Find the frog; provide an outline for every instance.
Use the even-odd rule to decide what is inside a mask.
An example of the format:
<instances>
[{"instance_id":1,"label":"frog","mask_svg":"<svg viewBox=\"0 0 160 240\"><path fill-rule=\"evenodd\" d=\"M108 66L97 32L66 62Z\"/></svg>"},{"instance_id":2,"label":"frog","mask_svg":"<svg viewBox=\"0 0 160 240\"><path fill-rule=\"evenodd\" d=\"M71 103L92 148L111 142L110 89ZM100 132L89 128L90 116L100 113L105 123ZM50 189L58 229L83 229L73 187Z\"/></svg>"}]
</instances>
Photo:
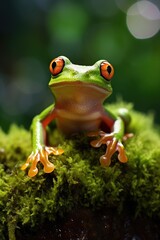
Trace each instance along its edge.
<instances>
[{"instance_id":1,"label":"frog","mask_svg":"<svg viewBox=\"0 0 160 240\"><path fill-rule=\"evenodd\" d=\"M126 126L130 125L131 118L128 110L124 108L117 109L117 113L112 113L104 107L104 102L112 93L112 89L111 82L114 75L114 67L106 60L99 60L90 66L73 64L66 56L60 56L55 58L50 62L49 67L51 78L49 82L49 86L54 96L54 102L33 119L31 127L32 131L32 151L26 161L21 167L22 170L26 170L29 166L28 176L32 177L36 176L39 170L38 167L38 162L41 162L45 173L50 173L54 171L55 166L49 159L49 155L52 154L58 156L64 153L64 149L58 147L46 145L47 128L51 122L55 122L58 129L63 135L72 137L81 132L85 132L87 137L91 138L90 143L91 147L96 148L100 148L102 144L106 146L106 152L100 158L100 165L104 167L110 166L112 161L112 157L114 153L118 153L118 159L120 163L126 163L128 159L123 142L128 139L130 134L126 132Z\"/></svg>"}]
</instances>

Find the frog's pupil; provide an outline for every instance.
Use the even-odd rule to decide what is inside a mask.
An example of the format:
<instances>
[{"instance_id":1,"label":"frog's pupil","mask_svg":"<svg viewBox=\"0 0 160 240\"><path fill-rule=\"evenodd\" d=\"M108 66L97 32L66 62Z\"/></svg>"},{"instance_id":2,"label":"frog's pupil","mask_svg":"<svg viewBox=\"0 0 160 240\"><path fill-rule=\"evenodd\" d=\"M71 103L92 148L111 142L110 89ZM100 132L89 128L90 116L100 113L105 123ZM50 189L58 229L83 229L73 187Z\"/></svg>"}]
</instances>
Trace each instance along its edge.
<instances>
[{"instance_id":1,"label":"frog's pupil","mask_svg":"<svg viewBox=\"0 0 160 240\"><path fill-rule=\"evenodd\" d=\"M56 62L53 62L52 65L53 70L56 66Z\"/></svg>"},{"instance_id":2,"label":"frog's pupil","mask_svg":"<svg viewBox=\"0 0 160 240\"><path fill-rule=\"evenodd\" d=\"M107 71L110 75L111 71L112 71L111 66L107 66Z\"/></svg>"}]
</instances>

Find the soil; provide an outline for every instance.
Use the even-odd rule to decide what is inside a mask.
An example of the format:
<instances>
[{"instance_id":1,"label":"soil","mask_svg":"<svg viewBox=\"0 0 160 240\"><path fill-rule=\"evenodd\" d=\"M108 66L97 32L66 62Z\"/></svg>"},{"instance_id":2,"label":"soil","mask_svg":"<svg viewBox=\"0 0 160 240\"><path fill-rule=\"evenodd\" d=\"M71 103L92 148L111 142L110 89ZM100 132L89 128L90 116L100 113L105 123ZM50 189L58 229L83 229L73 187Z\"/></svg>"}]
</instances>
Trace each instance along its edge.
<instances>
[{"instance_id":1,"label":"soil","mask_svg":"<svg viewBox=\"0 0 160 240\"><path fill-rule=\"evenodd\" d=\"M17 230L17 234L16 239L19 240L105 240L160 240L160 219L153 219L146 216L140 216L135 218L129 209L124 213L119 214L116 210L104 208L104 209L93 211L89 209L82 208L72 210L65 218L58 218L56 222L47 222L40 226L36 230L22 229Z\"/></svg>"}]
</instances>

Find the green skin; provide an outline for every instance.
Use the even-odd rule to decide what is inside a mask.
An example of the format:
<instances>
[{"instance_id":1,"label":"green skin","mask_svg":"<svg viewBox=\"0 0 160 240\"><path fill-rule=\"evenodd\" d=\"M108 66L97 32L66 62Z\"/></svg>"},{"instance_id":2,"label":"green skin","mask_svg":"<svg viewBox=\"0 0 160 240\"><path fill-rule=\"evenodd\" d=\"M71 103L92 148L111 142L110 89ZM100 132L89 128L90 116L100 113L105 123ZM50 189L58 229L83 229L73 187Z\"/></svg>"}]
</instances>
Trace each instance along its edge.
<instances>
[{"instance_id":1,"label":"green skin","mask_svg":"<svg viewBox=\"0 0 160 240\"><path fill-rule=\"evenodd\" d=\"M71 136L74 133L81 131L86 131L90 137L99 136L96 139L91 141L91 147L99 147L103 144L107 145L106 153L99 159L102 166L110 166L112 156L117 150L119 153L118 158L121 163L127 162L127 158L122 141L127 138L125 131L126 124L130 123L130 117L126 109L120 109L116 116L115 116L104 109L103 103L106 98L111 95L112 91L110 76L110 71L106 72L108 79L104 77L101 68L102 63L107 62L106 60L100 60L91 66L83 66L72 64L68 58L63 56L61 56L55 59L61 59L61 61L64 65L58 69L58 73L52 75L49 84L55 99L55 103L50 106L34 118L32 124L32 138L33 150L26 162L22 167L22 170L26 169L31 163L31 166L28 175L31 177L35 176L38 172L37 164L40 160L44 167L44 172L49 173L53 171L55 167L48 159L49 154L59 155L65 152L61 149L46 146L46 128L50 122L55 120L58 128L63 134ZM51 63L51 68L55 68L55 65Z\"/></svg>"}]
</instances>

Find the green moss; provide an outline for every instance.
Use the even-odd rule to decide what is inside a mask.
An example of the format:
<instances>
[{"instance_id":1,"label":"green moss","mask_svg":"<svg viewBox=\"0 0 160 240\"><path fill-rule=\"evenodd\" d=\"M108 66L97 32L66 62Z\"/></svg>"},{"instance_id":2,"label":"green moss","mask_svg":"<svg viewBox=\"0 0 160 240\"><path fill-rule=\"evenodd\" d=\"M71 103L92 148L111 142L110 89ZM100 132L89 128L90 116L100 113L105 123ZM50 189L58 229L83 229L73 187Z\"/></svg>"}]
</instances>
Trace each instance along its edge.
<instances>
[{"instance_id":1,"label":"green moss","mask_svg":"<svg viewBox=\"0 0 160 240\"><path fill-rule=\"evenodd\" d=\"M77 205L89 207L93 209L103 207L104 205L116 208L120 212L128 205L134 206L135 215L144 212L150 216L155 216L160 217L160 141L159 130L154 126L152 116L148 116L133 110L131 105L121 103L109 105L109 109L113 111L120 107L126 107L130 110L132 121L128 131L133 132L134 137L126 141L125 145L129 160L127 164L122 164L117 161L117 154L114 155L111 167L107 168L100 167L99 158L105 151L104 145L98 149L92 148L89 143L91 139L84 134L75 136L71 139L66 139L55 129L50 140L54 144L59 143L61 147L65 150L64 154L58 157L50 156L50 161L53 161L56 167L55 171L49 175L43 172L41 164L39 164L40 171L38 175L30 180L26 173L20 170L21 163L24 163L31 150L30 133L23 128L13 125L6 135L1 129L0 134L0 211L1 215L0 220L0 235L2 240L5 239L7 228L10 240L15 240L15 230L16 226L29 225L33 227L46 220L54 220L57 215L63 215Z\"/></svg>"}]
</instances>

